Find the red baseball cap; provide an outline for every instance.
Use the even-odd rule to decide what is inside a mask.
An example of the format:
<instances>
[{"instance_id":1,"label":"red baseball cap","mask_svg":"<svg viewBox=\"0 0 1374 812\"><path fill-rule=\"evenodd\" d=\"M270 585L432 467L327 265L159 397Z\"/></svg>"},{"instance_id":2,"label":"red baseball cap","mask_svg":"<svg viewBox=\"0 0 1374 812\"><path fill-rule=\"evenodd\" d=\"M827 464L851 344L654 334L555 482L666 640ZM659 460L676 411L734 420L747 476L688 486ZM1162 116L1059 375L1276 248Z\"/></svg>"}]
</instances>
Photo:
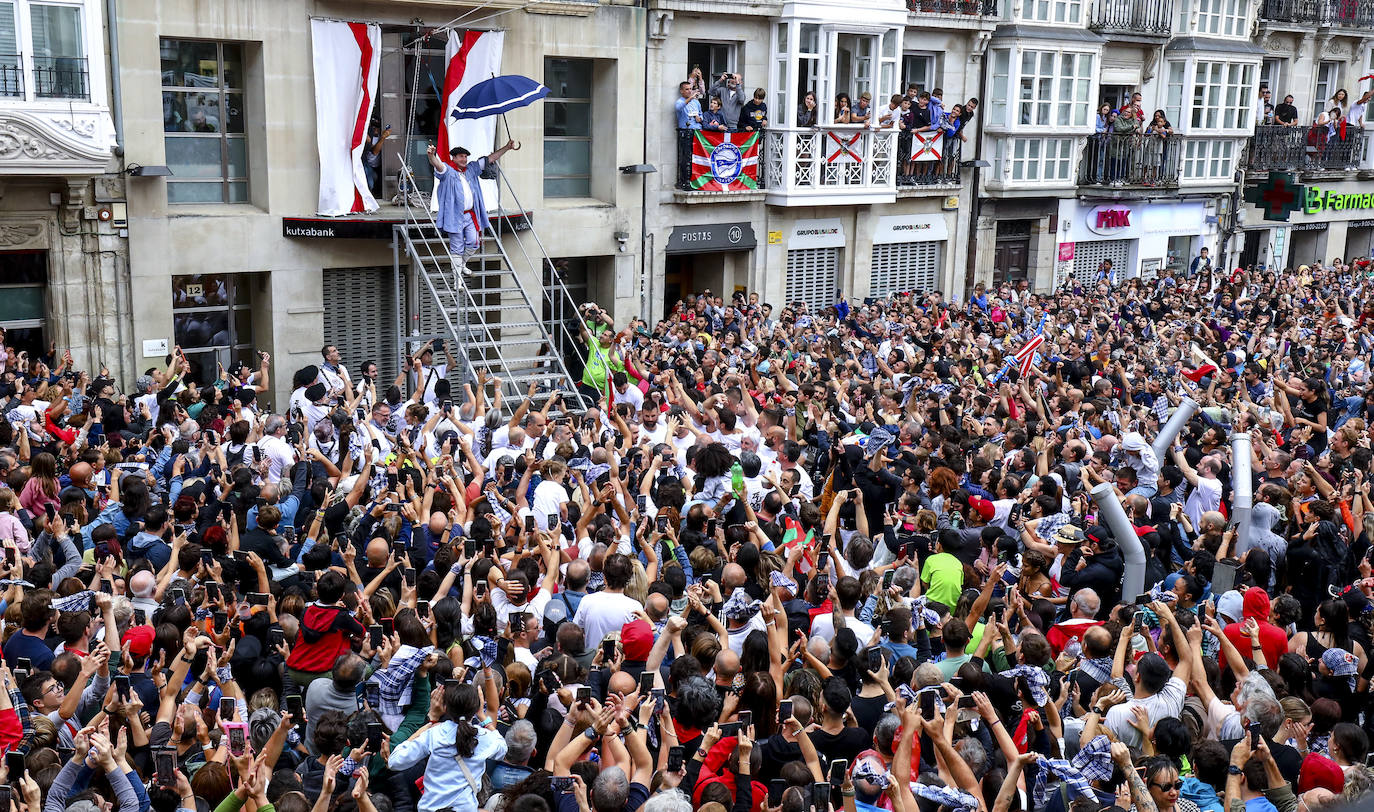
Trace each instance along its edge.
<instances>
[{"instance_id":1,"label":"red baseball cap","mask_svg":"<svg viewBox=\"0 0 1374 812\"><path fill-rule=\"evenodd\" d=\"M969 499L970 509L977 512L984 521L991 521L995 515L995 508L992 502L972 495Z\"/></svg>"},{"instance_id":2,"label":"red baseball cap","mask_svg":"<svg viewBox=\"0 0 1374 812\"><path fill-rule=\"evenodd\" d=\"M133 626L122 637L121 644L129 646L129 653L133 656L145 657L150 654L156 631L150 626Z\"/></svg>"},{"instance_id":3,"label":"red baseball cap","mask_svg":"<svg viewBox=\"0 0 1374 812\"><path fill-rule=\"evenodd\" d=\"M654 643L654 637L651 625L643 619L636 619L626 624L622 627L620 640L626 661L646 661Z\"/></svg>"}]
</instances>

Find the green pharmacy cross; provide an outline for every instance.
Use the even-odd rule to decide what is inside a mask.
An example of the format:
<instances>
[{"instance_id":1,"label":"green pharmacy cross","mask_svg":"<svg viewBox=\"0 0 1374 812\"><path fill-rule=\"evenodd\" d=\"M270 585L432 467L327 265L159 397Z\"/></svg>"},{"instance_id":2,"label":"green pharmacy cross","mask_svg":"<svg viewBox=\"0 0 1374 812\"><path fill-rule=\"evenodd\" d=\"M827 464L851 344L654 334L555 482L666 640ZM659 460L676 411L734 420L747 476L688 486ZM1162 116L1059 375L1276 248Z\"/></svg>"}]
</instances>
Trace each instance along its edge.
<instances>
[{"instance_id":1,"label":"green pharmacy cross","mask_svg":"<svg viewBox=\"0 0 1374 812\"><path fill-rule=\"evenodd\" d=\"M1264 220L1272 220L1287 221L1292 212L1302 210L1305 193L1305 188L1296 181L1296 175L1270 171L1269 178L1245 191L1245 199L1263 211Z\"/></svg>"}]
</instances>

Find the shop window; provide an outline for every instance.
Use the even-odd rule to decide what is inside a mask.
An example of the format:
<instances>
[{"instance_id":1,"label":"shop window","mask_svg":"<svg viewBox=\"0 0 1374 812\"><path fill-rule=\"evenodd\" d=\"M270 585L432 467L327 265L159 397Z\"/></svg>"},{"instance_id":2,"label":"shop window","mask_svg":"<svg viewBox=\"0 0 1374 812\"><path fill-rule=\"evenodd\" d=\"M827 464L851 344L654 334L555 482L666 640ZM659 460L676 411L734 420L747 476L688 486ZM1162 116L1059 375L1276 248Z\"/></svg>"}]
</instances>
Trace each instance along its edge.
<instances>
[{"instance_id":1,"label":"shop window","mask_svg":"<svg viewBox=\"0 0 1374 812\"><path fill-rule=\"evenodd\" d=\"M166 162L174 174L167 178L168 203L248 203L248 149L244 123L243 50L240 44L166 39L161 41L161 74Z\"/></svg>"},{"instance_id":2,"label":"shop window","mask_svg":"<svg viewBox=\"0 0 1374 812\"><path fill-rule=\"evenodd\" d=\"M234 361L242 361L254 367L252 318L254 274L194 274L172 276L172 300L175 343L180 346L191 365L190 379L203 385L218 379L220 365L228 368Z\"/></svg>"}]
</instances>

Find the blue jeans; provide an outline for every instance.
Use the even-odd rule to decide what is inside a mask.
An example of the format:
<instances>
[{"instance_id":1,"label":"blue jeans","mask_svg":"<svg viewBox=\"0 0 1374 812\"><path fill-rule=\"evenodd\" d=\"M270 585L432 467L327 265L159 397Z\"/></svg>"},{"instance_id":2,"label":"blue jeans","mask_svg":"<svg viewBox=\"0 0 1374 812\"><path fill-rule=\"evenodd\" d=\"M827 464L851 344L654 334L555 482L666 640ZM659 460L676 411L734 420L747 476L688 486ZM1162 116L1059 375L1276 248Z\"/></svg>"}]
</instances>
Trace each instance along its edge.
<instances>
[{"instance_id":1,"label":"blue jeans","mask_svg":"<svg viewBox=\"0 0 1374 812\"><path fill-rule=\"evenodd\" d=\"M1156 489L1139 485L1129 490L1126 495L1140 495L1149 498L1153 498L1156 494Z\"/></svg>"}]
</instances>

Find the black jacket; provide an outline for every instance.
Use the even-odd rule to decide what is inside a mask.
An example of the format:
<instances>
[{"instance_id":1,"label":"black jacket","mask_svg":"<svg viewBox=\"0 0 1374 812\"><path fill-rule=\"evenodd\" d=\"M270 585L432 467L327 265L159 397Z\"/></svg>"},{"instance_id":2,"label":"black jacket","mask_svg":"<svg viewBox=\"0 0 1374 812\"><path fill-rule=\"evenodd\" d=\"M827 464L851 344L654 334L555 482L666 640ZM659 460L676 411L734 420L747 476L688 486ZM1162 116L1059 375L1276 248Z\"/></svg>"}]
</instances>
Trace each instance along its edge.
<instances>
[{"instance_id":1,"label":"black jacket","mask_svg":"<svg viewBox=\"0 0 1374 812\"><path fill-rule=\"evenodd\" d=\"M1063 565L1060 582L1072 592L1085 588L1092 588L1100 598L1101 606L1100 616L1105 617L1105 613L1117 604L1121 596L1121 585L1124 572L1124 560L1118 547L1114 543L1108 548L1088 557L1081 548L1070 554ZM1076 569L1081 558L1086 558L1088 563L1081 571Z\"/></svg>"}]
</instances>

